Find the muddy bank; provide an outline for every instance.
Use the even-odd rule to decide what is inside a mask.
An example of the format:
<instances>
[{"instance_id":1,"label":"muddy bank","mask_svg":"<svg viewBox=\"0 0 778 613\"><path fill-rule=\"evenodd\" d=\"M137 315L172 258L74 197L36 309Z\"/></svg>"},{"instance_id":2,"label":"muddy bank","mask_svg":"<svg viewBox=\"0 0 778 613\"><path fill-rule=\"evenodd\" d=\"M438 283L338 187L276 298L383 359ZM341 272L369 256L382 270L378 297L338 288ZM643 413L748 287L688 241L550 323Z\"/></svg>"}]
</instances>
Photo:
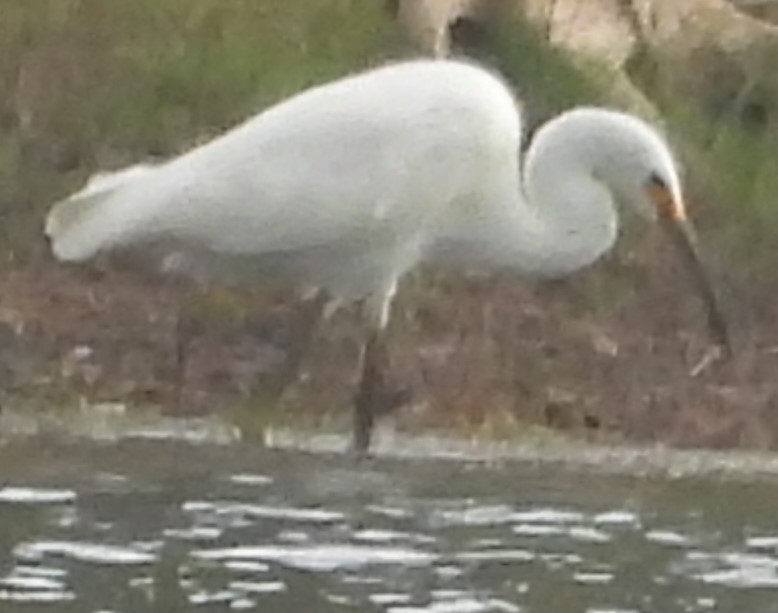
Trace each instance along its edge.
<instances>
[{"instance_id":1,"label":"muddy bank","mask_svg":"<svg viewBox=\"0 0 778 613\"><path fill-rule=\"evenodd\" d=\"M398 415L397 428L414 433L435 430L500 439L540 425L597 442L641 441L688 447L773 449L778 447L778 342L770 308L741 310L734 330L738 354L733 364L711 367L694 376L692 372L708 345L698 305L672 267L672 258L659 258L659 263L608 261L570 281L546 284L421 273L408 280L399 297L390 334L395 377L411 386L414 400ZM295 350L304 304L277 289L195 291L185 284L151 281L132 273L75 271L44 263L4 272L2 330L5 339L0 364L5 405L37 410L112 402L177 416L222 413L260 429L264 422L348 424L361 329L354 312L342 312L320 326L292 385L285 386L287 360ZM177 319L184 304L192 320L185 372L180 388L176 360ZM752 291L745 305L768 304Z\"/></svg>"}]
</instances>

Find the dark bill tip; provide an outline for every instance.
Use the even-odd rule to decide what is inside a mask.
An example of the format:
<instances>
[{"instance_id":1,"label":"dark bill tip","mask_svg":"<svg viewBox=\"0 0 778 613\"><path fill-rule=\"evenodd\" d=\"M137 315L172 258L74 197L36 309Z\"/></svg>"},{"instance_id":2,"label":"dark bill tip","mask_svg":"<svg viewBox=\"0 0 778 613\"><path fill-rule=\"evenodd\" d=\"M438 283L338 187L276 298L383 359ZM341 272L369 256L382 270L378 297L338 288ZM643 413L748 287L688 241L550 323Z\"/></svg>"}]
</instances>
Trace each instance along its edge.
<instances>
[{"instance_id":1,"label":"dark bill tip","mask_svg":"<svg viewBox=\"0 0 778 613\"><path fill-rule=\"evenodd\" d=\"M692 225L685 216L673 215L662 215L661 220L683 261L693 287L702 300L706 315L708 329L714 343L722 349L722 357L730 358L733 354L730 334L726 320L721 309L720 304L700 255L696 234Z\"/></svg>"}]
</instances>

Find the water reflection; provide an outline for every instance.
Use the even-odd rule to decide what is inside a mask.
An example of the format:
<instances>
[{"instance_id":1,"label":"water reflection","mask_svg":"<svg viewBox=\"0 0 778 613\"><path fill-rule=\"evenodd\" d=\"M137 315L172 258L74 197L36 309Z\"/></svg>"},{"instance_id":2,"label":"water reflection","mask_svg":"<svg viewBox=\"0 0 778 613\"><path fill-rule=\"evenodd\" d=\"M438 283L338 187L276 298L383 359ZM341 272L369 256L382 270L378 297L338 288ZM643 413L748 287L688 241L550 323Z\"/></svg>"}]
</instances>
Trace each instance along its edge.
<instances>
[{"instance_id":1,"label":"water reflection","mask_svg":"<svg viewBox=\"0 0 778 613\"><path fill-rule=\"evenodd\" d=\"M559 612L614 613L654 611L772 611L778 602L778 503L774 484L597 476L508 462L492 463L408 459L372 461L358 465L342 455L259 450L248 446L193 446L167 442L134 441L101 446L84 442L70 444L11 443L0 449L3 486L0 490L0 605L2 611L169 611L281 610L294 613L350 610L395 613Z\"/></svg>"}]
</instances>

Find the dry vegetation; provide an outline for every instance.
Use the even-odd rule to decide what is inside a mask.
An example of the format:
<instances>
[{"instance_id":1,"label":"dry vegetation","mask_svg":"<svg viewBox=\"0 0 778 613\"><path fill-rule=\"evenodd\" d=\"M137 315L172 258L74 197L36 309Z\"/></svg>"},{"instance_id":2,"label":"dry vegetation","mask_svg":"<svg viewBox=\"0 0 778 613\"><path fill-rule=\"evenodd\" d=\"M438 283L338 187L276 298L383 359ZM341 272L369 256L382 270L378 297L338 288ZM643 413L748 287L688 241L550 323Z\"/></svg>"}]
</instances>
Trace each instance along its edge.
<instances>
[{"instance_id":1,"label":"dry vegetation","mask_svg":"<svg viewBox=\"0 0 778 613\"><path fill-rule=\"evenodd\" d=\"M266 0L139 0L124 3L95 0L0 0L0 201L3 259L0 287L0 381L6 403L43 408L112 400L189 412L248 408L260 422L278 406L290 420L299 415L346 418L360 330L348 312L321 328L299 381L279 400L264 392L272 387L300 325L301 309L278 291L216 291L194 302L200 324L192 342L183 403L173 404L174 331L177 308L190 289L116 270L68 271L49 261L39 230L45 208L96 169L172 153L307 85L406 53L380 3L361 0ZM607 440L663 441L678 445L778 447L778 324L775 319L778 162L776 131L745 121L741 112L714 114L670 92L658 102L687 165L694 212L734 321L738 360L692 378L688 373L704 351L706 339L697 304L660 236L629 226L618 252L567 282L548 284L419 273L407 281L399 298L391 329L397 376L413 385L414 401L400 419L406 427L447 425L500 436L536 423ZM541 35L514 24L494 36L482 53L519 85L535 121L571 104L604 101L599 79L544 45ZM778 101L765 95L773 113Z\"/></svg>"}]
</instances>

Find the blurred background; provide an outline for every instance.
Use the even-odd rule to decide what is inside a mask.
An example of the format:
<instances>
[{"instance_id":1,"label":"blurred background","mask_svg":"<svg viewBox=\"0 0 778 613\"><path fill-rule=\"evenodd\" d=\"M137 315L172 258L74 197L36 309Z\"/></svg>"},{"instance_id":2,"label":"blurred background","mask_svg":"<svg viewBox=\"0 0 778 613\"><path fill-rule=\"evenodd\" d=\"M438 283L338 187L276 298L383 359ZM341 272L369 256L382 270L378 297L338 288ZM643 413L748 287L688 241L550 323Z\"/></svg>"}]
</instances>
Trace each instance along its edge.
<instances>
[{"instance_id":1,"label":"blurred background","mask_svg":"<svg viewBox=\"0 0 778 613\"><path fill-rule=\"evenodd\" d=\"M628 109L658 123L671 140L684 167L690 209L732 322L738 358L690 376L708 344L700 308L663 237L627 219L618 250L592 268L557 283L417 271L402 286L390 328L396 376L410 384L414 397L398 418L399 428L443 428L475 436L498 437L556 432L601 441L660 441L679 446L778 448L778 89L778 3L768 0L504 0L500 1L432 0L133 0L0 0L0 398L4 407L22 411L62 411L106 402L176 414L223 413L257 436L270 423L347 426L361 330L352 312L340 312L308 341L301 332L308 314L294 295L275 287L201 289L104 264L76 270L52 262L40 229L47 208L95 172L177 154L301 89L388 61L421 55L468 55L500 71L523 100L529 133L552 114L581 103ZM175 349L180 309L185 309L191 335L181 401L175 402Z\"/></svg>"}]
</instances>

